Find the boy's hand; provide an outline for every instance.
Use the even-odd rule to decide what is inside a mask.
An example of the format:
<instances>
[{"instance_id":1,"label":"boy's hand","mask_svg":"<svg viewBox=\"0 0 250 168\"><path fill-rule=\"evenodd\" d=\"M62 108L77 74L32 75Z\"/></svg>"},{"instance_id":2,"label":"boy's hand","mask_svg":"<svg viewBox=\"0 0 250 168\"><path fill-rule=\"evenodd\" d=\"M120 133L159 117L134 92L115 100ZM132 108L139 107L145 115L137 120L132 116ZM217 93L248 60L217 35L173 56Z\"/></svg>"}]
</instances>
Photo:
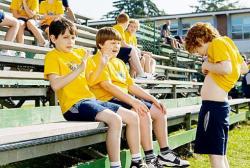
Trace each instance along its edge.
<instances>
[{"instance_id":1,"label":"boy's hand","mask_svg":"<svg viewBox=\"0 0 250 168\"><path fill-rule=\"evenodd\" d=\"M167 111L166 108L159 100L155 99L153 102L153 103L156 107L160 109L163 114L166 114Z\"/></svg>"},{"instance_id":2,"label":"boy's hand","mask_svg":"<svg viewBox=\"0 0 250 168\"><path fill-rule=\"evenodd\" d=\"M87 61L91 54L90 55L90 51L87 50L86 54L85 55L82 59L82 63L79 65L79 69L82 71L84 71L86 66Z\"/></svg>"},{"instance_id":3,"label":"boy's hand","mask_svg":"<svg viewBox=\"0 0 250 168\"><path fill-rule=\"evenodd\" d=\"M142 116L146 114L145 113L149 112L149 109L148 108L144 103L137 99L134 99L132 103L132 106L138 114Z\"/></svg>"},{"instance_id":4,"label":"boy's hand","mask_svg":"<svg viewBox=\"0 0 250 168\"><path fill-rule=\"evenodd\" d=\"M206 67L207 67L207 63L209 62L205 61L204 61L202 65L202 73L206 75L207 75L209 71L208 71Z\"/></svg>"},{"instance_id":5,"label":"boy's hand","mask_svg":"<svg viewBox=\"0 0 250 168\"><path fill-rule=\"evenodd\" d=\"M100 61L101 65L102 67L103 65L103 67L107 64L109 60L109 56L105 54L103 54L101 58L101 63Z\"/></svg>"}]
</instances>

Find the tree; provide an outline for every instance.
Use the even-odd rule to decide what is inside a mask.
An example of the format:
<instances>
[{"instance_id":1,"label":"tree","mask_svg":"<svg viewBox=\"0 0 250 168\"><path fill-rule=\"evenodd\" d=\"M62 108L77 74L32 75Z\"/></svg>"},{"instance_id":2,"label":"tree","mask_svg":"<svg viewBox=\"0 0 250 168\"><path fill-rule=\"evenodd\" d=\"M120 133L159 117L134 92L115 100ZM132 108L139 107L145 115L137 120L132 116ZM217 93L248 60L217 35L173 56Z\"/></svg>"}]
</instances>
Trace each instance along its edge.
<instances>
[{"instance_id":1,"label":"tree","mask_svg":"<svg viewBox=\"0 0 250 168\"><path fill-rule=\"evenodd\" d=\"M155 16L159 16L166 13L164 11L160 11L154 3L150 0L118 0L113 2L113 6L117 9L106 14L104 17L109 18L114 18L122 11L123 11L128 14L131 18L139 18Z\"/></svg>"},{"instance_id":2,"label":"tree","mask_svg":"<svg viewBox=\"0 0 250 168\"><path fill-rule=\"evenodd\" d=\"M198 3L200 3L196 6L192 6L190 7L195 8L196 11L194 12L209 12L218 11L234 9L238 8L238 2L240 1L236 0L233 2L229 2L232 0L198 0Z\"/></svg>"}]
</instances>

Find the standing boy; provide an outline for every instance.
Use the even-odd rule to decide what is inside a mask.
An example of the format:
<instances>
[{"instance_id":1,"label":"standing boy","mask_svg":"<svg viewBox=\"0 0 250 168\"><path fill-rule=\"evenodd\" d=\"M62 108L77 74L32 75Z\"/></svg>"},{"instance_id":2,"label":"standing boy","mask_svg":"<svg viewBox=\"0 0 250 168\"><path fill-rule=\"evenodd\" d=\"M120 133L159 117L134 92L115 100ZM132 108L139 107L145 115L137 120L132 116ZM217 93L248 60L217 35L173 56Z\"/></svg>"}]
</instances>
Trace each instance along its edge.
<instances>
[{"instance_id":1,"label":"standing boy","mask_svg":"<svg viewBox=\"0 0 250 168\"><path fill-rule=\"evenodd\" d=\"M195 143L194 152L201 154L208 154L210 158L211 167L216 168L230 168L226 157L226 153L229 125L229 117L230 107L228 103L228 93L234 86L241 74L247 72L247 66L234 43L230 38L220 36L217 30L208 23L198 23L191 27L187 34L186 41L186 49L191 53L197 53L206 58L202 65L202 72L206 75L201 92L202 102L202 106L200 111Z\"/></svg>"},{"instance_id":2,"label":"standing boy","mask_svg":"<svg viewBox=\"0 0 250 168\"><path fill-rule=\"evenodd\" d=\"M73 23L66 19L62 18L52 22L49 28L51 44L56 48L46 54L44 73L46 79L49 79L52 88L56 93L64 118L69 121L101 121L106 123L108 127L106 142L108 155L110 160L111 168L121 168L120 157L120 142L122 127L122 120L127 126L126 135L132 156L132 163L135 168L146 168L142 161L140 153L140 134L138 116L137 114L129 110L127 110L115 104L96 100L94 94L90 90L87 84L87 81L85 77L85 71L87 64L87 56L85 50L81 49L73 49L76 37L76 28ZM107 63L107 59L104 57L99 63L97 68L92 72L90 80L93 81L98 80L100 75Z\"/></svg>"}]
</instances>

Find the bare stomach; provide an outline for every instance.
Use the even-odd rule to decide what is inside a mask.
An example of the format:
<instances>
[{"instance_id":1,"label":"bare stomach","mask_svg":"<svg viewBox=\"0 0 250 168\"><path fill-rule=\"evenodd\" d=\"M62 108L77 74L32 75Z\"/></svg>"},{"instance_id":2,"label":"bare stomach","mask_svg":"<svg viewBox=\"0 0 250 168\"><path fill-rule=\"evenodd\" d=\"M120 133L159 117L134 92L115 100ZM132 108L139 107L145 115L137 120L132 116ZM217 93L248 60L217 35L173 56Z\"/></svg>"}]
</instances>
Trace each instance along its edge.
<instances>
[{"instance_id":1,"label":"bare stomach","mask_svg":"<svg viewBox=\"0 0 250 168\"><path fill-rule=\"evenodd\" d=\"M228 101L228 93L218 86L214 81L210 75L206 75L203 86L202 85L201 94L202 100L207 100L218 101L223 102Z\"/></svg>"}]
</instances>

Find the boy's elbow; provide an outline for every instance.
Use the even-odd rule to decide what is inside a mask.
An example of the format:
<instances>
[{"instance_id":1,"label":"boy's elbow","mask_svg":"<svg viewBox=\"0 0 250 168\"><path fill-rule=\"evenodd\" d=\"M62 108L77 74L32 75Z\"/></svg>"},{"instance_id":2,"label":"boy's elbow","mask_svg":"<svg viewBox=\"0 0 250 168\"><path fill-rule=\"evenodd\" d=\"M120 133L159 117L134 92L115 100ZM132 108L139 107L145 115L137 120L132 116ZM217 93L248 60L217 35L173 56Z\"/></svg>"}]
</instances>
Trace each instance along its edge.
<instances>
[{"instance_id":1,"label":"boy's elbow","mask_svg":"<svg viewBox=\"0 0 250 168\"><path fill-rule=\"evenodd\" d=\"M223 73L224 75L228 75L232 73L232 67L228 67L224 69Z\"/></svg>"},{"instance_id":2,"label":"boy's elbow","mask_svg":"<svg viewBox=\"0 0 250 168\"><path fill-rule=\"evenodd\" d=\"M224 75L228 75L232 73L232 66L231 62L227 61L228 62L224 62L222 68L221 68L223 76Z\"/></svg>"},{"instance_id":3,"label":"boy's elbow","mask_svg":"<svg viewBox=\"0 0 250 168\"><path fill-rule=\"evenodd\" d=\"M109 82L101 82L100 84L103 89L108 91L112 89L111 84L110 86Z\"/></svg>"}]
</instances>

